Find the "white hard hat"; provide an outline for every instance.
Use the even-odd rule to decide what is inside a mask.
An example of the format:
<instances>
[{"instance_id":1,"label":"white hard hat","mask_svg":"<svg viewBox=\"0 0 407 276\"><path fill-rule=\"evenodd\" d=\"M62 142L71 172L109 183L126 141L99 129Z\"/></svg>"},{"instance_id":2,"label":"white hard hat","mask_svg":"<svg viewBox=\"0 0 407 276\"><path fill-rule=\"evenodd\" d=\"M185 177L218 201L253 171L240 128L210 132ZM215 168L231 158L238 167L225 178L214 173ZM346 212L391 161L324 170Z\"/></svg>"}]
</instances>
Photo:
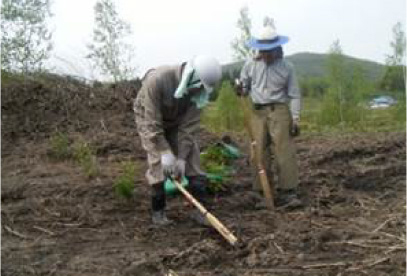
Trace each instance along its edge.
<instances>
[{"instance_id":1,"label":"white hard hat","mask_svg":"<svg viewBox=\"0 0 407 276\"><path fill-rule=\"evenodd\" d=\"M222 76L222 71L221 67L219 63L215 58L201 55L202 56L196 56L192 61L192 66L196 72L205 88L209 92L211 92L216 84L218 83Z\"/></svg>"}]
</instances>

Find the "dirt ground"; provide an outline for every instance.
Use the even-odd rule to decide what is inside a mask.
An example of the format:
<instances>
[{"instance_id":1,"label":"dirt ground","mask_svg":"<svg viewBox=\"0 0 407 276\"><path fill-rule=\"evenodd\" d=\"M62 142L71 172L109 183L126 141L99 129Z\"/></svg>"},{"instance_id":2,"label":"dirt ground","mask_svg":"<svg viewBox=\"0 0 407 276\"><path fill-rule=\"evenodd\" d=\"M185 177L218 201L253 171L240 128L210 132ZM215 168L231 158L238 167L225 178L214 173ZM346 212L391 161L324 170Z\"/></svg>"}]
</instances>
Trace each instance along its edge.
<instances>
[{"instance_id":1,"label":"dirt ground","mask_svg":"<svg viewBox=\"0 0 407 276\"><path fill-rule=\"evenodd\" d=\"M239 238L238 246L232 247L214 230L196 225L188 216L193 208L180 195L168 199L168 216L177 223L165 228L154 228L150 223L149 204L149 190L143 177L146 159L133 124L130 100L132 91L113 89L96 92L80 84L59 86L59 80L38 88L38 83L25 85L24 90L32 100L24 102L15 100L26 96L18 86L2 87L2 154L1 183L2 255L1 276L38 275L110 275L167 275L171 269L175 275L291 275L405 275L406 259L405 243L406 147L405 133L387 133L307 136L297 139L301 183L300 188L305 207L295 210L277 209L273 212L254 208L259 199L251 191L251 175L247 158L241 158L235 162L236 173L223 192L210 198L210 210ZM54 129L67 132L71 140L81 137L90 143L96 150L100 174L89 179L72 160L55 160L49 156L50 145L49 137ZM114 193L113 184L121 172L120 162L130 160L138 164L134 196L129 200L121 199ZM203 147L219 140L215 135L203 131L200 142ZM233 136L234 140L244 149L244 138ZM67 113L75 102L75 112ZM51 101L46 101L50 93L54 93ZM70 101L54 99L66 97ZM34 124L42 131L34 131Z\"/></svg>"}]
</instances>

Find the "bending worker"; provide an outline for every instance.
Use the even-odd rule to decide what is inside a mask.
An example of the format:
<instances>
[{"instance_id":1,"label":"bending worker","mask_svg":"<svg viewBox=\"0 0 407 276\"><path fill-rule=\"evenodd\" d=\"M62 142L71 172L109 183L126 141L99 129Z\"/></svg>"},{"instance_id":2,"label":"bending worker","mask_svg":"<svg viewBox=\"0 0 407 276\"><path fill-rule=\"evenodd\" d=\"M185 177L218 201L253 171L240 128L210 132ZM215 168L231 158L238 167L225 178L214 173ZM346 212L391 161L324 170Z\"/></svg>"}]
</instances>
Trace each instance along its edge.
<instances>
[{"instance_id":1,"label":"bending worker","mask_svg":"<svg viewBox=\"0 0 407 276\"><path fill-rule=\"evenodd\" d=\"M257 51L257 55L246 62L241 72L240 79L241 87L236 91L240 94L250 95L253 105L252 119L251 123L256 143L256 155L265 165L266 157L267 147L270 140L276 164L276 171L278 179L275 201L276 205L284 205L299 206L301 203L298 196L298 168L293 137L299 134L300 104L301 96L292 66L283 57L282 45L288 42L288 37L277 35L273 21L265 21L260 37L251 39L247 44L253 49ZM261 187L258 176L254 184L254 190L260 191ZM271 165L266 168L267 175L271 176Z\"/></svg>"},{"instance_id":2,"label":"bending worker","mask_svg":"<svg viewBox=\"0 0 407 276\"><path fill-rule=\"evenodd\" d=\"M134 103L134 109L137 128L143 147L147 151L148 163L148 169L146 173L146 178L151 187L152 223L159 225L164 225L170 223L165 213L166 201L166 196L164 188L164 182L167 177L174 177L181 180L185 175L189 182L188 191L199 201L204 203L206 195L206 177L200 166L200 154L197 139L199 129L201 109L209 102L209 97L215 86L220 80L222 75L221 68L217 60L211 57L203 56L197 56L192 60L176 66L163 66L148 71L142 81L142 86ZM199 223L206 224L206 218L196 209L192 217Z\"/></svg>"}]
</instances>

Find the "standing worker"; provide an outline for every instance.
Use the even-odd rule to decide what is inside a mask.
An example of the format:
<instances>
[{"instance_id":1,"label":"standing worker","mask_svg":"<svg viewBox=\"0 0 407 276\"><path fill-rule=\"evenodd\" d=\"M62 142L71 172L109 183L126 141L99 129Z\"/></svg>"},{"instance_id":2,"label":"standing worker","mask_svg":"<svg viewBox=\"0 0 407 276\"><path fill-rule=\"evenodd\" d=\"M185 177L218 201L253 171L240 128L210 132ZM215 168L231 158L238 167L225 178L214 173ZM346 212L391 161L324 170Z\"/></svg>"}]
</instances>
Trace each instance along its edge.
<instances>
[{"instance_id":1,"label":"standing worker","mask_svg":"<svg viewBox=\"0 0 407 276\"><path fill-rule=\"evenodd\" d=\"M251 48L257 51L256 56L245 63L241 72L240 79L241 86L237 88L237 94L245 96L250 95L253 107L251 122L252 131L256 144L254 156L258 157L262 165L266 164L266 153L270 154L267 147L270 140L274 156L276 171L278 179L275 202L278 207L282 205L296 207L301 205L298 195L298 167L293 137L299 135L299 123L301 103L301 96L292 65L283 58L282 45L288 42L288 37L277 35L273 20L266 20L258 38L253 38L247 43ZM258 176L253 187L255 191L260 191L261 187ZM266 167L267 175L271 175L271 166Z\"/></svg>"},{"instance_id":2,"label":"standing worker","mask_svg":"<svg viewBox=\"0 0 407 276\"><path fill-rule=\"evenodd\" d=\"M197 136L199 129L201 109L208 103L209 97L215 86L220 80L222 75L221 67L216 59L206 56L197 56L192 60L176 66L164 66L149 70L142 80L142 86L134 103L134 109L137 128L143 147L147 151L148 163L148 169L146 173L146 178L151 187L152 222L157 225L165 225L171 223L165 214L166 198L164 183L167 177L174 177L181 180L185 175L189 182L188 191L199 201L204 203L206 195L206 177L200 166L200 153L197 141ZM194 210L192 217L200 224L206 224L206 219L198 210Z\"/></svg>"}]
</instances>

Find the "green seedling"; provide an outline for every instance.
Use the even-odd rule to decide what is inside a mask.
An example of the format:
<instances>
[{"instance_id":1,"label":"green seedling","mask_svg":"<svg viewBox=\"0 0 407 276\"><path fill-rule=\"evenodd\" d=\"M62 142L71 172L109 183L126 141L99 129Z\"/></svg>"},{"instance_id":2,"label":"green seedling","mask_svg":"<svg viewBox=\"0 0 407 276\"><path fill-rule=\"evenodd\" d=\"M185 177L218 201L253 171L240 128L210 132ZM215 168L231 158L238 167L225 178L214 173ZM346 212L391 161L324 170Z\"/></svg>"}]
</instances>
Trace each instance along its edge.
<instances>
[{"instance_id":1,"label":"green seedling","mask_svg":"<svg viewBox=\"0 0 407 276\"><path fill-rule=\"evenodd\" d=\"M208 191L215 193L225 190L224 184L229 181L232 173L232 169L230 166L231 161L239 157L241 152L236 148L227 144L223 143L218 143L220 144L213 145L207 148L201 155L201 164L203 169L207 172L207 176L209 180Z\"/></svg>"},{"instance_id":2,"label":"green seedling","mask_svg":"<svg viewBox=\"0 0 407 276\"><path fill-rule=\"evenodd\" d=\"M132 197L134 192L134 182L136 169L136 165L132 162L128 161L127 162L123 162L121 166L122 168L122 173L117 179L114 183L114 189L117 196L128 199Z\"/></svg>"},{"instance_id":3,"label":"green seedling","mask_svg":"<svg viewBox=\"0 0 407 276\"><path fill-rule=\"evenodd\" d=\"M51 151L50 154L53 157L59 160L68 159L71 155L69 144L69 140L67 135L58 131L53 134L50 138Z\"/></svg>"},{"instance_id":4,"label":"green seedling","mask_svg":"<svg viewBox=\"0 0 407 276\"><path fill-rule=\"evenodd\" d=\"M77 141L74 145L74 150L73 155L75 162L81 166L86 176L90 178L96 176L100 173L99 172L96 155L87 142L83 141Z\"/></svg>"}]
</instances>

